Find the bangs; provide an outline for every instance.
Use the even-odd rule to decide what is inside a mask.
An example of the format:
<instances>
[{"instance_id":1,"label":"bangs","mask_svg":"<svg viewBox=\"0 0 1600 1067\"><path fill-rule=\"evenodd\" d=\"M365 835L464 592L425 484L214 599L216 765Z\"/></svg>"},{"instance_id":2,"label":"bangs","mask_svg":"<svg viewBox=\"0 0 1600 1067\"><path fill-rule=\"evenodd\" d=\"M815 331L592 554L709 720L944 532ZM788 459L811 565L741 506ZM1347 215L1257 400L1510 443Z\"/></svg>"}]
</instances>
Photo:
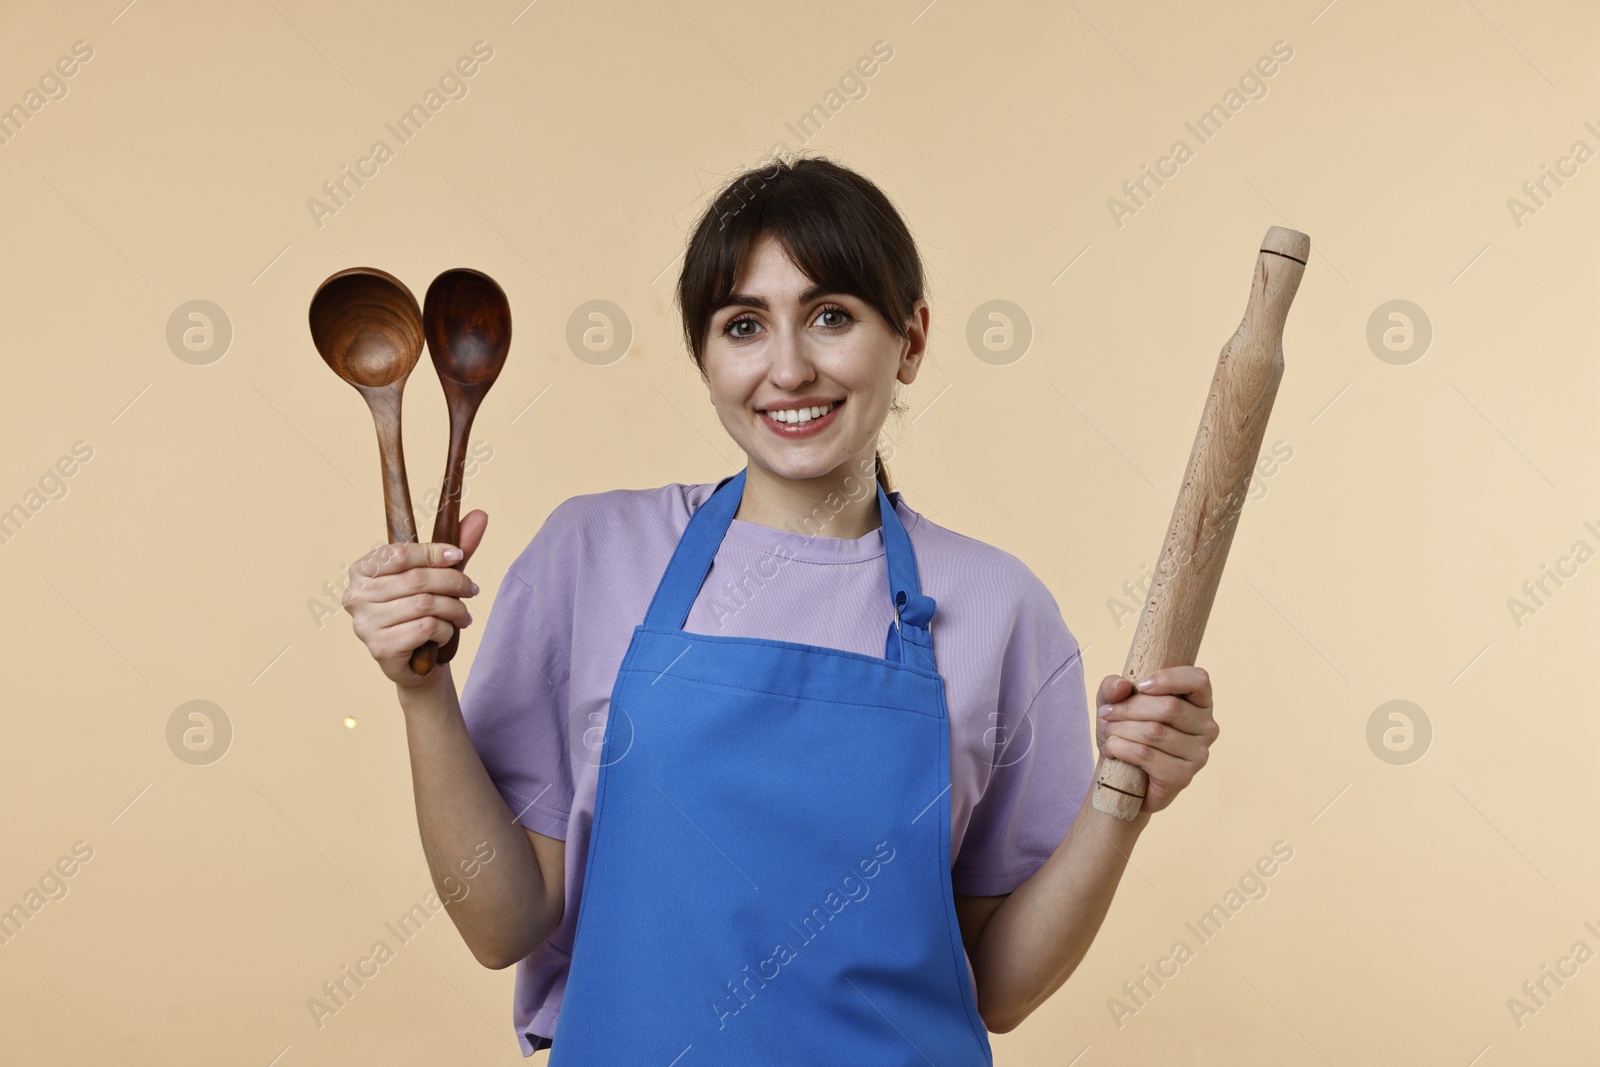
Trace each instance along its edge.
<instances>
[{"instance_id":1,"label":"bangs","mask_svg":"<svg viewBox=\"0 0 1600 1067\"><path fill-rule=\"evenodd\" d=\"M810 158L745 172L729 183L702 215L689 245L679 283L678 300L689 350L698 364L711 318L732 294L739 268L764 235L774 237L804 276L832 292L852 295L871 306L897 335L906 337L910 313L924 286L921 264L908 230L885 196L869 181L824 159Z\"/></svg>"}]
</instances>

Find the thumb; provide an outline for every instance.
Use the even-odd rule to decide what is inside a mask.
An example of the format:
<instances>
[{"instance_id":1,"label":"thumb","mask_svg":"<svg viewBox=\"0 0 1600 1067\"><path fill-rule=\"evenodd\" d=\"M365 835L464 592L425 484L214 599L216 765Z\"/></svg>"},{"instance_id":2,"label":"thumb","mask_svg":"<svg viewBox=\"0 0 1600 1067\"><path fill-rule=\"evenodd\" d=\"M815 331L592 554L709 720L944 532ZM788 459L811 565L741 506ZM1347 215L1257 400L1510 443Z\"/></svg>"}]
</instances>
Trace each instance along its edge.
<instances>
[{"instance_id":1,"label":"thumb","mask_svg":"<svg viewBox=\"0 0 1600 1067\"><path fill-rule=\"evenodd\" d=\"M1126 679L1121 675L1108 675L1102 681L1097 695L1099 704L1114 703L1124 698L1123 690Z\"/></svg>"},{"instance_id":2,"label":"thumb","mask_svg":"<svg viewBox=\"0 0 1600 1067\"><path fill-rule=\"evenodd\" d=\"M469 561L482 541L488 522L487 513L478 508L461 519L458 531L459 545L464 555L462 567Z\"/></svg>"}]
</instances>

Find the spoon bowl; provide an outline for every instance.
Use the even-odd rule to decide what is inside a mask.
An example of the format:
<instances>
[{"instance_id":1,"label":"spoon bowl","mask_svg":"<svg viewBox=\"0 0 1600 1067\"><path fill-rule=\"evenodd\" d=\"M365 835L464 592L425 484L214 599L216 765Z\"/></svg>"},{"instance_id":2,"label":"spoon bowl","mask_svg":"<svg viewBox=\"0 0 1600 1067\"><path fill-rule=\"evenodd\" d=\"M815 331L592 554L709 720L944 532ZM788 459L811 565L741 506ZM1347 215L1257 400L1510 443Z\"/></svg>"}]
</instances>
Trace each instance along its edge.
<instances>
[{"instance_id":1,"label":"spoon bowl","mask_svg":"<svg viewBox=\"0 0 1600 1067\"><path fill-rule=\"evenodd\" d=\"M493 384L504 365L511 339L511 317L508 299L499 285L487 275L467 268L457 268L440 274L429 287L425 299L423 320L431 357L442 381L468 386L481 385L484 392Z\"/></svg>"},{"instance_id":2,"label":"spoon bowl","mask_svg":"<svg viewBox=\"0 0 1600 1067\"><path fill-rule=\"evenodd\" d=\"M373 268L354 268L331 275L315 292L308 315L314 344L335 373L357 388L380 388L404 381L420 357L423 344L422 317L415 298L399 279Z\"/></svg>"}]
</instances>

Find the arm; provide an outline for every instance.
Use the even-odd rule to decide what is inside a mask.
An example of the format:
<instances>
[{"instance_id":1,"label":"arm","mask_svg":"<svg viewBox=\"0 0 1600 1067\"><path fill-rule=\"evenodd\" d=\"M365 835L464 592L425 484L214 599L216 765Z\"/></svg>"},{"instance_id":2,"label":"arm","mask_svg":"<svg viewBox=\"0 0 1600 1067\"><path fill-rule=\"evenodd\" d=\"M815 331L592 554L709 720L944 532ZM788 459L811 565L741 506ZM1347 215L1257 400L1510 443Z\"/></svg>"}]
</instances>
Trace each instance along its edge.
<instances>
[{"instance_id":1,"label":"arm","mask_svg":"<svg viewBox=\"0 0 1600 1067\"><path fill-rule=\"evenodd\" d=\"M564 910L564 842L521 828L486 771L464 723L448 664L436 666L425 687L398 689L405 717L419 830L434 884L461 936L480 963L499 970L529 955L559 923ZM481 864L464 891L454 869L485 841L492 849L492 859Z\"/></svg>"},{"instance_id":2,"label":"arm","mask_svg":"<svg viewBox=\"0 0 1600 1067\"><path fill-rule=\"evenodd\" d=\"M470 950L486 966L502 969L530 954L558 924L564 911L564 842L522 829L487 772L466 725L449 664L439 664L425 677L410 669L411 651L429 639L445 642L455 627L466 627L473 621L462 600L478 590L454 562L464 567L481 541L488 516L475 510L460 522L460 548L440 543L400 543L381 546L352 565L344 602L355 631L396 689L405 721L421 843L436 890Z\"/></svg>"},{"instance_id":3,"label":"arm","mask_svg":"<svg viewBox=\"0 0 1600 1067\"><path fill-rule=\"evenodd\" d=\"M1010 894L990 897L956 896L957 913L977 981L979 1013L990 1031L1005 1034L1016 1027L1064 983L1087 952L1107 912L1131 850L1150 816L1142 811L1133 822L1124 822L1092 809L1092 789L1085 796L1067 836L1043 866Z\"/></svg>"},{"instance_id":4,"label":"arm","mask_svg":"<svg viewBox=\"0 0 1600 1067\"><path fill-rule=\"evenodd\" d=\"M1100 686L1099 740L1102 751L1145 769L1150 782L1143 808L1131 823L1093 809L1093 789L1087 791L1067 835L1039 869L1010 894L993 897L956 897L958 917L976 978L979 1012L989 1030L1002 1033L1014 1029L1065 982L1086 954L1103 921L1132 850L1153 812L1167 805L1208 759L1209 747L1220 732L1212 716L1210 680L1202 669L1186 666L1156 671L1153 683L1137 692L1122 676L1108 676Z\"/></svg>"}]
</instances>

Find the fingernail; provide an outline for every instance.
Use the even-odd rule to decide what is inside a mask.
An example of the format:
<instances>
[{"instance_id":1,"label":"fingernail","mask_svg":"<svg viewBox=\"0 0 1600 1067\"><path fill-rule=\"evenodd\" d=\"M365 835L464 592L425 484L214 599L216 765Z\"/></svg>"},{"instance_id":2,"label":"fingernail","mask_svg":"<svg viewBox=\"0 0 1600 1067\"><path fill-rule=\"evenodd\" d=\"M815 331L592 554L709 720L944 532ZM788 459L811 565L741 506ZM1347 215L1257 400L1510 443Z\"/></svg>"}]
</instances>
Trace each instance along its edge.
<instances>
[{"instance_id":1,"label":"fingernail","mask_svg":"<svg viewBox=\"0 0 1600 1067\"><path fill-rule=\"evenodd\" d=\"M1137 682L1137 688L1141 690L1148 690L1154 683L1153 677L1147 677Z\"/></svg>"},{"instance_id":2,"label":"fingernail","mask_svg":"<svg viewBox=\"0 0 1600 1067\"><path fill-rule=\"evenodd\" d=\"M474 582L470 584L470 591L471 595L477 595L479 592L479 586Z\"/></svg>"},{"instance_id":3,"label":"fingernail","mask_svg":"<svg viewBox=\"0 0 1600 1067\"><path fill-rule=\"evenodd\" d=\"M444 560L448 562L454 562L460 560L463 555L462 550L452 547L443 550L442 555Z\"/></svg>"},{"instance_id":4,"label":"fingernail","mask_svg":"<svg viewBox=\"0 0 1600 1067\"><path fill-rule=\"evenodd\" d=\"M1111 708L1110 704L1100 705L1098 709L1099 717L1103 720L1107 718L1110 712Z\"/></svg>"}]
</instances>

